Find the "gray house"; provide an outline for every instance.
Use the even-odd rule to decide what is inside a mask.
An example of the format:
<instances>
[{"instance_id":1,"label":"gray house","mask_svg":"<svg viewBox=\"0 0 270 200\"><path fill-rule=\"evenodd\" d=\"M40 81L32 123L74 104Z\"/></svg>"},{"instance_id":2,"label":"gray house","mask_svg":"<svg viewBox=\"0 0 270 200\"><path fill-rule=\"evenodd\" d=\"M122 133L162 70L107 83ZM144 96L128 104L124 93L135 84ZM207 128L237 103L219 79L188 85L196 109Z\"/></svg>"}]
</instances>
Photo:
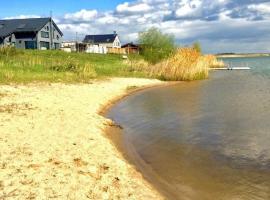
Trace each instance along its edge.
<instances>
[{"instance_id":1,"label":"gray house","mask_svg":"<svg viewBox=\"0 0 270 200\"><path fill-rule=\"evenodd\" d=\"M7 45L13 46L17 48L24 49L60 49L62 41L63 34L61 31L51 18L33 18L29 19L20 19L0 20L0 46L9 46Z\"/></svg>"}]
</instances>

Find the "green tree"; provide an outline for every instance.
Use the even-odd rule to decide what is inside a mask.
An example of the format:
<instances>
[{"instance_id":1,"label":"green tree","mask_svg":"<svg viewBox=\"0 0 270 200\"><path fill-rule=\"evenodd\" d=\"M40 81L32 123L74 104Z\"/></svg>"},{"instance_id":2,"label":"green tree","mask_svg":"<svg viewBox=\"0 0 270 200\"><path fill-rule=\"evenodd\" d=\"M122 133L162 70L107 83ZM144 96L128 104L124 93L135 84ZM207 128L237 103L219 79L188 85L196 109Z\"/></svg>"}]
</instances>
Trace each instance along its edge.
<instances>
[{"instance_id":1,"label":"green tree","mask_svg":"<svg viewBox=\"0 0 270 200\"><path fill-rule=\"evenodd\" d=\"M139 43L140 43L142 47L142 51L141 53L145 60L149 62L154 64L170 56L175 50L175 43L174 36L169 34L163 34L159 29L155 28L151 28L145 32L143 32L139 33Z\"/></svg>"},{"instance_id":2,"label":"green tree","mask_svg":"<svg viewBox=\"0 0 270 200\"><path fill-rule=\"evenodd\" d=\"M194 48L197 52L201 53L202 52L201 45L199 42L195 42L194 44L193 42L193 50Z\"/></svg>"}]
</instances>

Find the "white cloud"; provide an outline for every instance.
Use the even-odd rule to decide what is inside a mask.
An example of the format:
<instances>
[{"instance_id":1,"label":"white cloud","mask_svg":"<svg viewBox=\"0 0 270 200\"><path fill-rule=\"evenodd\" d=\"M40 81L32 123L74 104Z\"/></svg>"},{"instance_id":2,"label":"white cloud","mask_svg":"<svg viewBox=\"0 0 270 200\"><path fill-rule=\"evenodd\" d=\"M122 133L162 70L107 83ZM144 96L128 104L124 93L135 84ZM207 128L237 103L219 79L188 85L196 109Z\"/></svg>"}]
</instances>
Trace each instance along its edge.
<instances>
[{"instance_id":1,"label":"white cloud","mask_svg":"<svg viewBox=\"0 0 270 200\"><path fill-rule=\"evenodd\" d=\"M3 19L19 19L34 18L39 18L42 16L36 15L20 15L18 16L6 17Z\"/></svg>"},{"instance_id":2,"label":"white cloud","mask_svg":"<svg viewBox=\"0 0 270 200\"><path fill-rule=\"evenodd\" d=\"M249 9L257 11L261 13L268 14L270 14L270 3L262 3L260 4L253 4L248 6Z\"/></svg>"},{"instance_id":3,"label":"white cloud","mask_svg":"<svg viewBox=\"0 0 270 200\"><path fill-rule=\"evenodd\" d=\"M87 10L83 9L78 12L65 14L64 18L67 20L76 21L80 20L83 21L90 21L96 18L98 14L97 10Z\"/></svg>"},{"instance_id":4,"label":"white cloud","mask_svg":"<svg viewBox=\"0 0 270 200\"><path fill-rule=\"evenodd\" d=\"M178 4L178 9L176 11L176 16L179 17L186 17L199 15L201 13L202 5L202 1L200 0L184 0L179 3Z\"/></svg>"},{"instance_id":5,"label":"white cloud","mask_svg":"<svg viewBox=\"0 0 270 200\"><path fill-rule=\"evenodd\" d=\"M151 10L151 7L146 3L141 2L143 3L141 3L131 4L127 2L124 3L117 6L116 11L120 13L140 13L147 12Z\"/></svg>"}]
</instances>

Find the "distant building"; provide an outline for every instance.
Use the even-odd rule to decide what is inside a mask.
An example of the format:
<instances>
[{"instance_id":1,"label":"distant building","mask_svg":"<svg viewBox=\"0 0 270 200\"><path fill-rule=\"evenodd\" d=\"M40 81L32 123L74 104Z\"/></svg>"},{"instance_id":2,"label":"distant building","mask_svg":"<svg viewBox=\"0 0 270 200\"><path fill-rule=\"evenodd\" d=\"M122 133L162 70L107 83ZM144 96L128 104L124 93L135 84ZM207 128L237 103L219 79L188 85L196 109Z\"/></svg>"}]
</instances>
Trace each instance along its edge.
<instances>
[{"instance_id":1,"label":"distant building","mask_svg":"<svg viewBox=\"0 0 270 200\"><path fill-rule=\"evenodd\" d=\"M128 43L124 45L122 45L123 50L124 48L126 52L128 54L139 54L140 49L139 45L137 45L133 43Z\"/></svg>"},{"instance_id":2,"label":"distant building","mask_svg":"<svg viewBox=\"0 0 270 200\"><path fill-rule=\"evenodd\" d=\"M62 50L66 52L84 52L86 51L86 47L87 45L81 42L71 41L64 41L63 43L62 41L61 50Z\"/></svg>"},{"instance_id":3,"label":"distant building","mask_svg":"<svg viewBox=\"0 0 270 200\"><path fill-rule=\"evenodd\" d=\"M114 50L117 49L121 49L121 43L118 34L117 35L116 32L113 34L94 35L86 35L83 41L83 43L87 44L86 52L91 53L100 53L104 54L112 52L116 51Z\"/></svg>"},{"instance_id":4,"label":"distant building","mask_svg":"<svg viewBox=\"0 0 270 200\"><path fill-rule=\"evenodd\" d=\"M62 41L63 34L54 21L50 18L31 18L29 19L20 19L0 20L0 45L7 46L9 45L17 48L24 49L60 49Z\"/></svg>"}]
</instances>

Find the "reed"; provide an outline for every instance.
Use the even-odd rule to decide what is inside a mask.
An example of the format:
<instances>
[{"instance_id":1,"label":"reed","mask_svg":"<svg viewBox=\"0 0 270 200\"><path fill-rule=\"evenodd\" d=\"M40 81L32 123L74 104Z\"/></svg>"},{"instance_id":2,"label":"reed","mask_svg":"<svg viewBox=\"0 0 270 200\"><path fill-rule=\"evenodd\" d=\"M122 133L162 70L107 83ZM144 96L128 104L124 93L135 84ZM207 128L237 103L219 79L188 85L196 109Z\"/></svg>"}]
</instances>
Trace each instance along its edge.
<instances>
[{"instance_id":1,"label":"reed","mask_svg":"<svg viewBox=\"0 0 270 200\"><path fill-rule=\"evenodd\" d=\"M141 70L147 73L151 77L158 78L163 80L178 81L183 81L181 80L187 81L204 79L208 77L209 73L209 68L214 67L220 66L223 64L217 60L215 56L209 55L204 56L194 48L179 48L174 54L167 59L155 65L134 65L134 70Z\"/></svg>"}]
</instances>

